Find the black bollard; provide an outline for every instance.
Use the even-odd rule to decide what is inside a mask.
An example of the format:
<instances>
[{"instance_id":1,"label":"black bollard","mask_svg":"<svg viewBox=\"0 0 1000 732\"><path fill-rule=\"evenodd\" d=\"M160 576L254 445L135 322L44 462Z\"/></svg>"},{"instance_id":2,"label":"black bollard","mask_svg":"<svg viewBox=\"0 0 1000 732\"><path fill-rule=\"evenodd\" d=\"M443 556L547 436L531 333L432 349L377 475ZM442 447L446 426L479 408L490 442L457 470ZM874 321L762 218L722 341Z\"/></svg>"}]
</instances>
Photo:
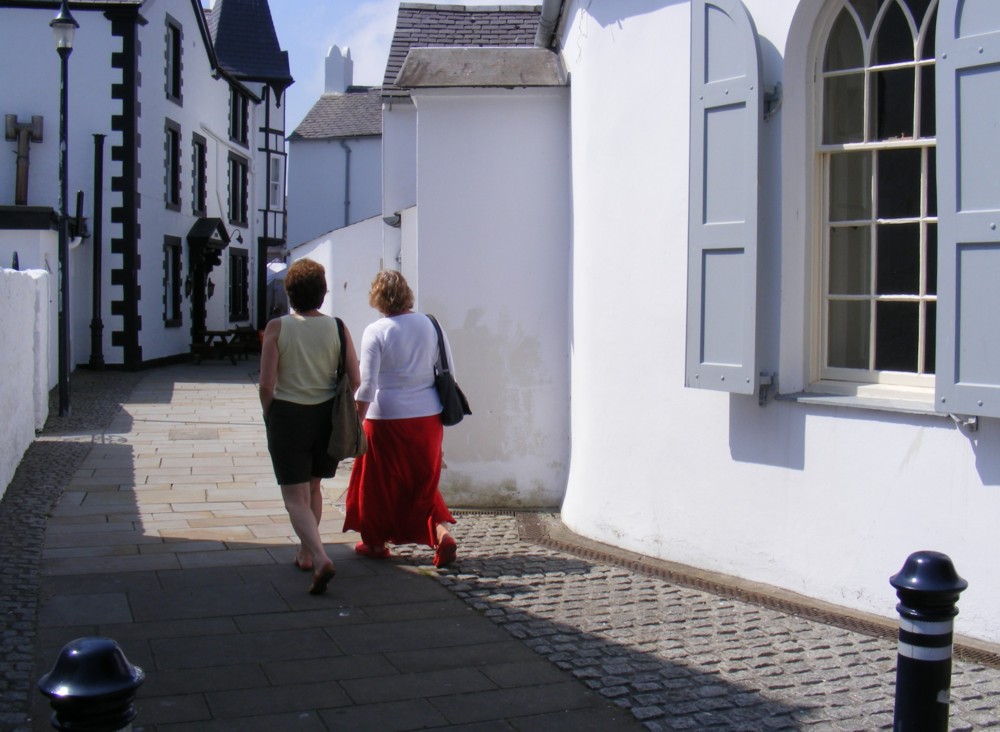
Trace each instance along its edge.
<instances>
[{"instance_id":1,"label":"black bollard","mask_svg":"<svg viewBox=\"0 0 1000 732\"><path fill-rule=\"evenodd\" d=\"M954 617L959 613L956 604L960 594L969 584L958 575L950 558L944 554L932 551L919 551L909 556L900 572L890 578L890 584L895 588L900 601L896 608L900 617L894 719L894 732L948 732Z\"/></svg>"},{"instance_id":2,"label":"black bollard","mask_svg":"<svg viewBox=\"0 0 1000 732\"><path fill-rule=\"evenodd\" d=\"M75 640L64 646L52 670L38 680L38 689L49 699L54 712L51 719L52 726L59 730L85 730L97 732L111 732L129 728L136 714L133 704L137 688L146 680L142 669L129 663L116 641L107 638L89 637Z\"/></svg>"}]
</instances>

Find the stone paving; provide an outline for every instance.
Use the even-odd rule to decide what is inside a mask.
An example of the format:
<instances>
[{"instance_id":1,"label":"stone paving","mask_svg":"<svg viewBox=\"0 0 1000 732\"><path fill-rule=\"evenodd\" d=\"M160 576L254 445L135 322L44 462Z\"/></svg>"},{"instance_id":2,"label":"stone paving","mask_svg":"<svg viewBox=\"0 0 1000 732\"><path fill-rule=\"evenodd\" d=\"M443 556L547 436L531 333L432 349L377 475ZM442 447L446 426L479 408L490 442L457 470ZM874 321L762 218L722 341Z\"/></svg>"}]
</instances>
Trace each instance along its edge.
<instances>
[{"instance_id":1,"label":"stone paving","mask_svg":"<svg viewBox=\"0 0 1000 732\"><path fill-rule=\"evenodd\" d=\"M358 561L349 550L357 535L339 533L346 471L328 483L324 534L339 568L329 594L311 599L301 590L304 576L289 567L295 545L267 464L253 382L255 364L166 367L136 374L74 374L72 417L53 417L26 456L0 507L0 731L47 730L47 707L34 687L66 640L100 633L116 638L149 676L140 693L137 730L310 729L625 730L854 730L891 729L896 645L891 621L847 615L728 578L708 576L591 543L566 531L554 512L458 511L459 562L450 569L434 571L427 548L399 547L389 562ZM950 727L954 730L1000 729L1000 654L992 646L972 648L954 663Z\"/></svg>"}]
</instances>

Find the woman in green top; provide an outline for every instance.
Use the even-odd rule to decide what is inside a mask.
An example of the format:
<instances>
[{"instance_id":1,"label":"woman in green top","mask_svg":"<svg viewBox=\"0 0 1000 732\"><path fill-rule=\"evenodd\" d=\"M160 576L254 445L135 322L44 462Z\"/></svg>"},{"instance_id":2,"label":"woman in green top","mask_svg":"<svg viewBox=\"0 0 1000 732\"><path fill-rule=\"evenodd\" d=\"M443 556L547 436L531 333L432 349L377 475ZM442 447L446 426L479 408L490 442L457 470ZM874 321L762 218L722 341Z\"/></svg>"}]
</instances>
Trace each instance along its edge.
<instances>
[{"instance_id":1,"label":"woman in green top","mask_svg":"<svg viewBox=\"0 0 1000 732\"><path fill-rule=\"evenodd\" d=\"M315 261L304 259L294 262L286 273L284 284L293 313L268 322L263 334L259 391L267 431L268 447L277 481L293 528L301 543L295 562L300 569L313 572L309 594L323 594L335 573L333 562L325 552L319 531L323 502L320 485L323 478L333 477L338 463L326 453L331 431L331 413L341 348L346 348L346 371L353 391L360 383L359 361L349 332L344 326L344 343L340 342L336 320L319 312L327 291L324 267Z\"/></svg>"}]
</instances>

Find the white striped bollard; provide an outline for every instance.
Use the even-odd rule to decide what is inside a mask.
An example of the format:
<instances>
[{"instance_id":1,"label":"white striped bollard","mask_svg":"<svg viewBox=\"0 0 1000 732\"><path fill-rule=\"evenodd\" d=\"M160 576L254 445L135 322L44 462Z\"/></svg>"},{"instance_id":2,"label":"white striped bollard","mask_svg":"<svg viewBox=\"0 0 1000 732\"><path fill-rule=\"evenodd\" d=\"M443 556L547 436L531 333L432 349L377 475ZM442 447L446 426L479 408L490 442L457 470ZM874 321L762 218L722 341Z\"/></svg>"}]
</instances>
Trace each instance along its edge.
<instances>
[{"instance_id":1,"label":"white striped bollard","mask_svg":"<svg viewBox=\"0 0 1000 732\"><path fill-rule=\"evenodd\" d=\"M958 575L948 555L933 551L918 551L909 556L900 572L890 578L890 584L895 588L900 602L896 605L900 618L893 732L948 732L954 619L958 612L956 605L960 594L969 584Z\"/></svg>"}]
</instances>

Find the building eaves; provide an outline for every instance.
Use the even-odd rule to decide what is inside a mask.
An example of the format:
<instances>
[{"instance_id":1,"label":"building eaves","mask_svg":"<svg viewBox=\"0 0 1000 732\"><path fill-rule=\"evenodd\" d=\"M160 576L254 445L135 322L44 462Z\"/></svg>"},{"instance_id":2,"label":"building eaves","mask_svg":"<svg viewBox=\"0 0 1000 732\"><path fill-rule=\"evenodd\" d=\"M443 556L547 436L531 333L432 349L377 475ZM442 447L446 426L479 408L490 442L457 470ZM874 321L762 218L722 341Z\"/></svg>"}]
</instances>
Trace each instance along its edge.
<instances>
[{"instance_id":1,"label":"building eaves","mask_svg":"<svg viewBox=\"0 0 1000 732\"><path fill-rule=\"evenodd\" d=\"M483 47L532 47L540 21L541 5L509 5L475 6L411 3L402 2L400 6L383 82L383 94L389 96L406 95L405 91L396 86L396 79L411 48Z\"/></svg>"},{"instance_id":2,"label":"building eaves","mask_svg":"<svg viewBox=\"0 0 1000 732\"><path fill-rule=\"evenodd\" d=\"M288 140L331 139L381 135L382 129L381 100L381 89L377 87L352 86L345 93L323 94L290 136Z\"/></svg>"}]
</instances>

